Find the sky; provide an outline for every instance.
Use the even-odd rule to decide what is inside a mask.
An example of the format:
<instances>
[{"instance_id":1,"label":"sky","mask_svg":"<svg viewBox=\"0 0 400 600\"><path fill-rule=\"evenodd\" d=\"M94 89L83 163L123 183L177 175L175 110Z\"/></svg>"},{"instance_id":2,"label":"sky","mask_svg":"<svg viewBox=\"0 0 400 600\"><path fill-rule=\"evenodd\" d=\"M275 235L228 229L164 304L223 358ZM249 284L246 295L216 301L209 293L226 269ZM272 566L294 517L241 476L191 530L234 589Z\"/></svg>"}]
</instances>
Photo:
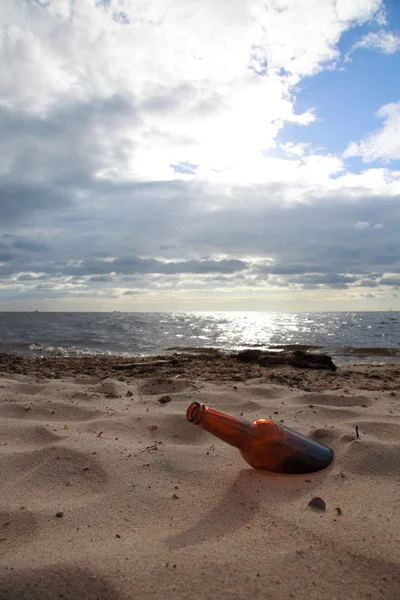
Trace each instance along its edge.
<instances>
[{"instance_id":1,"label":"sky","mask_svg":"<svg viewBox=\"0 0 400 600\"><path fill-rule=\"evenodd\" d=\"M103 311L237 310L342 311L400 310L400 11L399 0L76 0L0 0L0 310Z\"/></svg>"}]
</instances>

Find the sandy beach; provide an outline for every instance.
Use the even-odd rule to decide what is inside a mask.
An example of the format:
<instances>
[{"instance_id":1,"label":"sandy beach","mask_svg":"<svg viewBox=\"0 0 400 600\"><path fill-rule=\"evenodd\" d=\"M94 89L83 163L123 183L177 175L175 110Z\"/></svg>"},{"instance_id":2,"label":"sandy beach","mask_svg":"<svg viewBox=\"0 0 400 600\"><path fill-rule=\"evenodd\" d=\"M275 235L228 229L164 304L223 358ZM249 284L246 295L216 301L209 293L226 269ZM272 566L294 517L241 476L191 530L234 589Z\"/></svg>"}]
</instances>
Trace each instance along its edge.
<instances>
[{"instance_id":1,"label":"sandy beach","mask_svg":"<svg viewBox=\"0 0 400 600\"><path fill-rule=\"evenodd\" d=\"M0 599L124 599L290 599L398 599L400 595L400 365L346 366L332 372L283 366L268 368L242 363L216 353L172 357L172 362L152 368L117 372L111 367L122 359L101 357L69 358L32 358L0 355ZM186 408L194 400L249 420L270 417L335 449L335 461L325 471L304 476L284 476L251 469L242 459L238 451L185 420ZM308 506L313 497L321 497L327 505L324 511Z\"/></svg>"}]
</instances>

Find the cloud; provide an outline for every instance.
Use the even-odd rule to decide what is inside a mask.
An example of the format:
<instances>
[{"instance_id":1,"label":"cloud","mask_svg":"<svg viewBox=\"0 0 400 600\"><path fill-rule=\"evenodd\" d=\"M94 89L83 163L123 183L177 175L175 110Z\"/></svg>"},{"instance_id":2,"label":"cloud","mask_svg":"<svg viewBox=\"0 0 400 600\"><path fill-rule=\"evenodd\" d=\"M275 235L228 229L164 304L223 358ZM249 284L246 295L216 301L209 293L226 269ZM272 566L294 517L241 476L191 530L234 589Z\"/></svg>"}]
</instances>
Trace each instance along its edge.
<instances>
[{"instance_id":1,"label":"cloud","mask_svg":"<svg viewBox=\"0 0 400 600\"><path fill-rule=\"evenodd\" d=\"M388 162L400 159L400 102L394 102L382 106L375 115L385 121L381 130L371 134L357 143L352 141L343 154L343 158L350 158L360 156L366 164L380 159L384 162Z\"/></svg>"},{"instance_id":2,"label":"cloud","mask_svg":"<svg viewBox=\"0 0 400 600\"><path fill-rule=\"evenodd\" d=\"M4 178L0 183L0 220L5 223L9 221L14 222L28 218L33 213L39 214L45 212L61 211L67 206L72 204L73 200L66 192L50 184L30 183L19 183L15 181L11 181Z\"/></svg>"},{"instance_id":3,"label":"cloud","mask_svg":"<svg viewBox=\"0 0 400 600\"><path fill-rule=\"evenodd\" d=\"M90 282L103 283L109 283L114 281L114 277L111 275L97 275L95 276L91 276L88 281Z\"/></svg>"},{"instance_id":4,"label":"cloud","mask_svg":"<svg viewBox=\"0 0 400 600\"><path fill-rule=\"evenodd\" d=\"M25 238L16 238L12 244L13 248L24 250L28 252L34 252L47 251L48 247L44 244L38 241Z\"/></svg>"},{"instance_id":5,"label":"cloud","mask_svg":"<svg viewBox=\"0 0 400 600\"><path fill-rule=\"evenodd\" d=\"M380 281L379 283L382 285L395 286L397 287L400 286L400 277L395 278L391 277L383 277Z\"/></svg>"},{"instance_id":6,"label":"cloud","mask_svg":"<svg viewBox=\"0 0 400 600\"><path fill-rule=\"evenodd\" d=\"M165 0L161 2L98 2L83 0L78 3L60 2L18 4L2 0L3 20L7 26L2 30L3 64L0 97L8 132L15 141L10 145L3 170L26 162L25 172L38 179L46 171L74 181L92 176L108 179L164 180L192 174L190 169L177 174L175 165L198 165L198 173L209 178L216 171L229 169L233 178L238 165L250 176L254 159L266 149L275 147L277 135L286 122L306 125L315 119L313 111L295 112L294 85L303 77L317 73L338 57L337 44L342 33L356 24L364 23L373 17L382 4L380 0L356 0L316 2L301 0L284 4L277 0L270 0L267 7L261 0L235 0L216 4L211 0ZM123 22L115 17L124 14Z\"/></svg>"},{"instance_id":7,"label":"cloud","mask_svg":"<svg viewBox=\"0 0 400 600\"><path fill-rule=\"evenodd\" d=\"M377 19L383 23L382 2L375 0L280 1L240 0L216 3L210 0L127 1L34 2L18 3L0 0L2 64L0 87L0 237L0 291L3 298L70 298L119 297L163 291L185 295L186 291L244 293L256 289L267 293L285 290L344 290L358 287L374 273L389 278L400 269L398 201L400 174L388 168L371 168L357 174L348 170L344 158L299 141L282 143L279 137L286 124L303 130L318 118L318 107L297 108L297 96L304 78L334 67L339 59L338 42L345 31ZM378 115L385 120L382 136L387 129L396 130L396 105L386 105ZM394 132L379 145L380 156L395 156ZM363 139L355 148L368 158Z\"/></svg>"},{"instance_id":8,"label":"cloud","mask_svg":"<svg viewBox=\"0 0 400 600\"><path fill-rule=\"evenodd\" d=\"M400 36L388 31L382 30L378 32L371 32L362 37L352 48L352 52L358 49L375 49L387 55L397 53L400 49Z\"/></svg>"},{"instance_id":9,"label":"cloud","mask_svg":"<svg viewBox=\"0 0 400 600\"><path fill-rule=\"evenodd\" d=\"M385 227L385 225L379 223L375 224L372 224L368 222L362 221L358 221L358 222L354 224L354 228L360 230L373 228L374 229L381 229Z\"/></svg>"},{"instance_id":10,"label":"cloud","mask_svg":"<svg viewBox=\"0 0 400 600\"><path fill-rule=\"evenodd\" d=\"M359 282L359 285L362 287L376 287L379 285L375 280L369 279L364 279Z\"/></svg>"},{"instance_id":11,"label":"cloud","mask_svg":"<svg viewBox=\"0 0 400 600\"><path fill-rule=\"evenodd\" d=\"M350 284L354 283L357 279L356 277L337 273L332 274L311 274L293 277L288 279L288 283L300 284L307 287L312 286L323 285L333 289L347 289Z\"/></svg>"}]
</instances>

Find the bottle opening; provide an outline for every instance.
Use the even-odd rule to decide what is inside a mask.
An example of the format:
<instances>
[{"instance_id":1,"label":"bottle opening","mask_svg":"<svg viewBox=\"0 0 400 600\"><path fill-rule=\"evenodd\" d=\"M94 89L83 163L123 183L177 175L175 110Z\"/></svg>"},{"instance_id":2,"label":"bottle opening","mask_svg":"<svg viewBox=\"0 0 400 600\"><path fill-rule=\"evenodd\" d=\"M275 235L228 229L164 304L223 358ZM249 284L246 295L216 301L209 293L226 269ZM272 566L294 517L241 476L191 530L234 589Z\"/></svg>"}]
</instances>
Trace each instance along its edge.
<instances>
[{"instance_id":1,"label":"bottle opening","mask_svg":"<svg viewBox=\"0 0 400 600\"><path fill-rule=\"evenodd\" d=\"M186 417L189 422L194 422L197 418L198 417L201 406L202 405L198 402L194 402L189 405L189 406L187 410Z\"/></svg>"}]
</instances>

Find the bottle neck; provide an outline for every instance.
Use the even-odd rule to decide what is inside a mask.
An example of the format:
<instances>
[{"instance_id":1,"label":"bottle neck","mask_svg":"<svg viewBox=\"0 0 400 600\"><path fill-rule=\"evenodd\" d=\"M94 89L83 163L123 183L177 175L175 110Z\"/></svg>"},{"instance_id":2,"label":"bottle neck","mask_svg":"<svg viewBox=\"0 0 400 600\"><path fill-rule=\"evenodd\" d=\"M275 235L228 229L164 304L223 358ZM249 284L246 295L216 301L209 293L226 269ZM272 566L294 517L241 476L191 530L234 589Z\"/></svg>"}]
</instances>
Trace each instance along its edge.
<instances>
[{"instance_id":1,"label":"bottle neck","mask_svg":"<svg viewBox=\"0 0 400 600\"><path fill-rule=\"evenodd\" d=\"M197 402L193 402L189 407L186 414L188 421L201 427L225 442L239 449L245 448L250 440L255 435L255 429L253 423L240 418L229 415L212 408L207 407Z\"/></svg>"}]
</instances>

